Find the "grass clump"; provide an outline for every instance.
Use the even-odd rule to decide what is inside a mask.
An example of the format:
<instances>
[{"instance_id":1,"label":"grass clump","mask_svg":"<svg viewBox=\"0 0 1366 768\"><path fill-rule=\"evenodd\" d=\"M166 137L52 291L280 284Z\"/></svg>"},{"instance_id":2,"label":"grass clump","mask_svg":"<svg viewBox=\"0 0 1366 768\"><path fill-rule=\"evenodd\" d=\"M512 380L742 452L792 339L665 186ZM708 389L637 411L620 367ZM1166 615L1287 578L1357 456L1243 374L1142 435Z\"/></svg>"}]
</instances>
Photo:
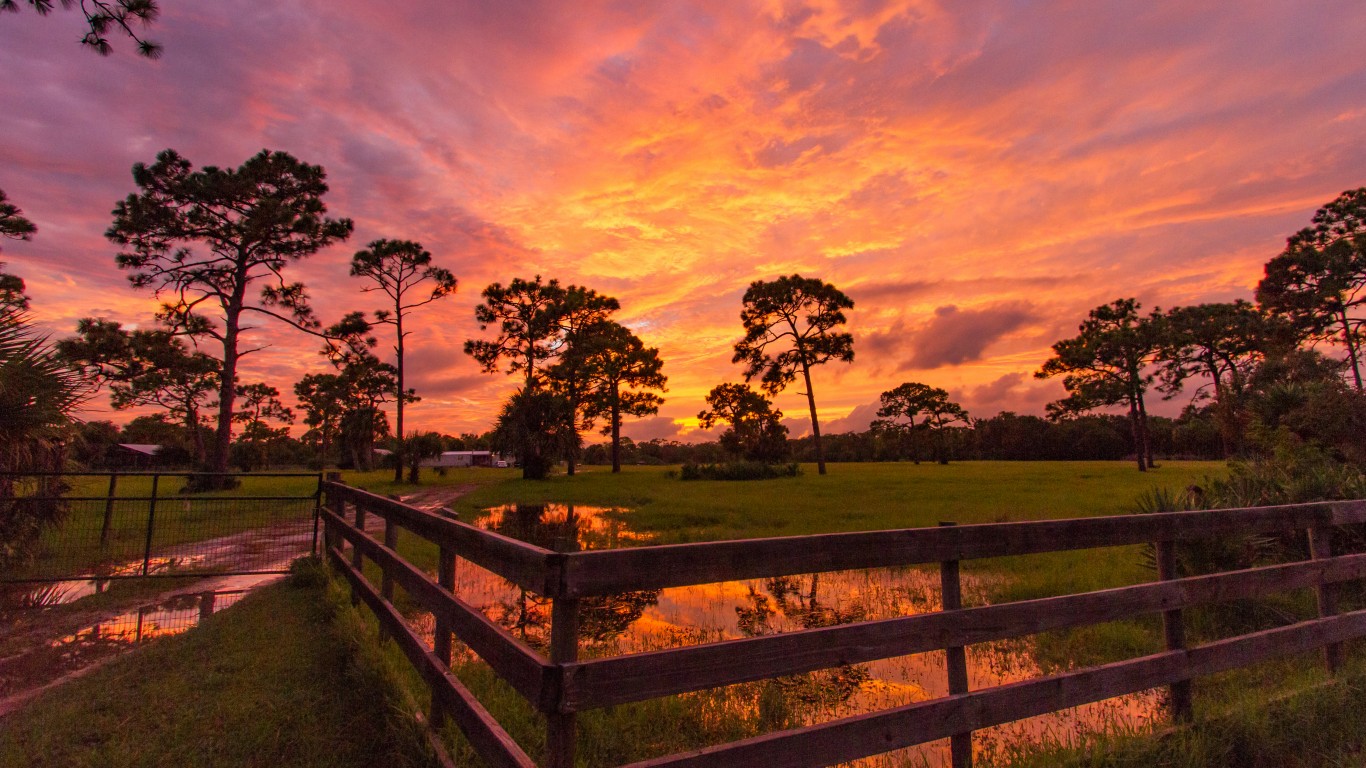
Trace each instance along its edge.
<instances>
[{"instance_id":1,"label":"grass clump","mask_svg":"<svg viewBox=\"0 0 1366 768\"><path fill-rule=\"evenodd\" d=\"M284 582L265 587L183 635L159 641L44 694L4 721L0 731L0 766L92 766L291 766L300 768L432 765L410 712L406 715L396 681L370 641L359 636L359 620L313 561L308 560Z\"/></svg>"}]
</instances>

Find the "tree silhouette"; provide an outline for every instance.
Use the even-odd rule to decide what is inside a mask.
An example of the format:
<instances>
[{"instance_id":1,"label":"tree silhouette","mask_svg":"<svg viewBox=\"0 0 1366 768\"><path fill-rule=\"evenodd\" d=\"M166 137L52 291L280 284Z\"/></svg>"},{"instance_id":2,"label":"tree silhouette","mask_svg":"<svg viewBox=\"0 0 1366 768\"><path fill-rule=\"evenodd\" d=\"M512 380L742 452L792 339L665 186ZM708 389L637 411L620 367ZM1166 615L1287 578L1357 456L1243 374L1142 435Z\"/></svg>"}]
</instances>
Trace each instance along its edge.
<instances>
[{"instance_id":1,"label":"tree silhouette","mask_svg":"<svg viewBox=\"0 0 1366 768\"><path fill-rule=\"evenodd\" d=\"M112 48L106 35L112 31L122 32L137 44L139 54L150 59L158 59L163 51L162 46L139 35L135 26L148 26L159 17L159 8L155 0L60 0L64 8L78 7L86 19L87 31L79 43L103 56L111 54ZM27 0L27 4L40 15L48 15L53 9L53 0ZM17 12L20 6L14 0L0 0L0 12Z\"/></svg>"},{"instance_id":2,"label":"tree silhouette","mask_svg":"<svg viewBox=\"0 0 1366 768\"><path fill-rule=\"evenodd\" d=\"M0 311L12 310L19 311L27 311L30 306L30 301L26 291L26 285L24 280L16 275L4 271L4 263L0 261Z\"/></svg>"},{"instance_id":3,"label":"tree silhouette","mask_svg":"<svg viewBox=\"0 0 1366 768\"><path fill-rule=\"evenodd\" d=\"M412 332L404 330L404 321L409 312L456 292L457 280L450 271L431 264L431 254L415 241L379 239L371 242L366 250L358 251L352 258L350 275L369 279L373 284L361 289L366 292L381 291L388 297L392 307L374 313L375 323L394 325L396 364L395 431L399 439L396 443L395 483L402 480L404 461L404 404L416 400L415 392L405 388L405 339Z\"/></svg>"},{"instance_id":4,"label":"tree silhouette","mask_svg":"<svg viewBox=\"0 0 1366 768\"><path fill-rule=\"evenodd\" d=\"M496 325L498 335L492 340L466 340L464 350L488 373L496 373L505 361L508 374L523 373L525 390L539 387L539 366L555 354L555 345L558 340L560 313L563 307L565 291L554 278L544 283L538 274L533 281L516 278L505 287L498 283L491 284L482 293L484 303L475 307L475 317L482 331Z\"/></svg>"},{"instance_id":5,"label":"tree silhouette","mask_svg":"<svg viewBox=\"0 0 1366 768\"><path fill-rule=\"evenodd\" d=\"M1157 359L1161 366L1161 388L1169 398L1180 392L1191 377L1205 377L1209 381L1197 389L1192 401L1211 398L1219 425L1223 455L1227 457L1240 449L1242 440L1242 412L1248 392L1249 377L1271 350L1293 346L1283 320L1270 316L1243 299L1230 303L1214 303L1172 308L1164 317Z\"/></svg>"},{"instance_id":6,"label":"tree silhouette","mask_svg":"<svg viewBox=\"0 0 1366 768\"><path fill-rule=\"evenodd\" d=\"M833 330L847 321L842 311L853 307L853 301L831 284L794 274L771 282L758 281L752 282L744 296L741 319L747 334L736 346L733 361L746 363L745 377L748 381L761 374L761 387L771 395L775 395L796 379L797 371L801 373L806 388L819 474L827 474L810 372L811 367L835 360L851 362L854 356L852 334Z\"/></svg>"},{"instance_id":7,"label":"tree silhouette","mask_svg":"<svg viewBox=\"0 0 1366 768\"><path fill-rule=\"evenodd\" d=\"M420 482L420 474L421 462L426 459L440 456L445 447L440 434L432 431L420 433L412 433L404 441L410 448L406 456L408 472L408 482L415 485Z\"/></svg>"},{"instance_id":8,"label":"tree silhouette","mask_svg":"<svg viewBox=\"0 0 1366 768\"><path fill-rule=\"evenodd\" d=\"M200 424L202 411L211 395L219 389L219 361L208 355L191 349L170 331L160 329L127 331L118 322L85 317L77 323L77 336L59 341L56 348L65 360L82 370L93 382L110 385L112 407L122 409L152 405L160 407L182 423L191 439L192 457L197 464L204 462L206 450Z\"/></svg>"},{"instance_id":9,"label":"tree silhouette","mask_svg":"<svg viewBox=\"0 0 1366 768\"><path fill-rule=\"evenodd\" d=\"M1156 319L1138 317L1138 301L1131 298L1118 300L1091 310L1087 320L1080 324L1078 336L1057 342L1052 346L1055 356L1046 361L1034 377L1043 379L1061 375L1069 396L1049 406L1050 415L1056 416L1068 412L1078 413L1121 403L1127 404L1133 429L1134 445L1139 471L1145 471L1152 463L1147 435L1147 419L1144 394L1154 377L1146 372L1161 339Z\"/></svg>"},{"instance_id":10,"label":"tree silhouette","mask_svg":"<svg viewBox=\"0 0 1366 768\"><path fill-rule=\"evenodd\" d=\"M720 445L730 453L755 461L780 461L788 455L787 428L781 424L782 412L772 407L772 403L762 394L743 384L723 383L713 388L705 397L710 409L698 413L699 425L704 429L710 429L719 423L728 423L729 427L719 438Z\"/></svg>"},{"instance_id":11,"label":"tree silhouette","mask_svg":"<svg viewBox=\"0 0 1366 768\"><path fill-rule=\"evenodd\" d=\"M878 425L886 429L896 429L899 425L908 431L919 427L928 430L936 436L936 458L939 464L949 464L949 454L945 430L950 424L959 423L970 426L968 414L959 404L950 400L947 391L916 382L906 382L891 390L883 392L880 397L881 406L876 414L881 418L893 420ZM896 419L905 419L906 423L902 424Z\"/></svg>"},{"instance_id":12,"label":"tree silhouette","mask_svg":"<svg viewBox=\"0 0 1366 768\"><path fill-rule=\"evenodd\" d=\"M0 189L0 237L18 240L29 240L37 230L35 225L22 215L21 209L9 202L4 191Z\"/></svg>"},{"instance_id":13,"label":"tree silhouette","mask_svg":"<svg viewBox=\"0 0 1366 768\"><path fill-rule=\"evenodd\" d=\"M326 340L322 353L338 372L341 401L344 406L338 422L343 449L351 456L352 466L364 470L371 469L374 443L389 433L387 418L381 407L396 390L396 374L393 366L378 359L373 351L378 340L370 334L372 327L360 312L352 312L326 330ZM320 384L330 387L332 383L324 380Z\"/></svg>"},{"instance_id":14,"label":"tree silhouette","mask_svg":"<svg viewBox=\"0 0 1366 768\"><path fill-rule=\"evenodd\" d=\"M1366 187L1345 192L1315 213L1311 225L1288 238L1285 250L1266 264L1264 277L1257 287L1257 300L1265 309L1286 315L1310 337L1340 343L1345 347L1356 390L1363 391L1361 364L1364 319L1356 315L1366 300Z\"/></svg>"},{"instance_id":15,"label":"tree silhouette","mask_svg":"<svg viewBox=\"0 0 1366 768\"><path fill-rule=\"evenodd\" d=\"M0 189L0 237L28 241L37 230L36 226L22 215L21 209L8 202L4 192ZM29 299L26 293L26 285L22 278L4 271L4 264L0 261L0 312L7 309L24 310L29 309Z\"/></svg>"},{"instance_id":16,"label":"tree silhouette","mask_svg":"<svg viewBox=\"0 0 1366 768\"><path fill-rule=\"evenodd\" d=\"M499 413L493 436L493 442L501 452L516 454L522 466L524 479L544 479L558 460L577 448L578 437L572 426L573 415L571 406L563 396L541 389L524 389L515 392Z\"/></svg>"},{"instance_id":17,"label":"tree silhouette","mask_svg":"<svg viewBox=\"0 0 1366 768\"><path fill-rule=\"evenodd\" d=\"M620 473L621 422L625 415L640 417L657 413L664 399L650 390L666 390L667 377L662 373L662 362L656 348L647 348L641 340L627 328L613 321L605 321L595 328L572 353L581 359L587 394L585 408L588 416L605 418L607 423L602 432L611 436L612 473Z\"/></svg>"},{"instance_id":18,"label":"tree silhouette","mask_svg":"<svg viewBox=\"0 0 1366 768\"><path fill-rule=\"evenodd\" d=\"M172 149L161 152L153 165L135 164L132 175L141 191L118 203L107 238L128 249L118 255L116 265L131 272L130 280L135 287L152 289L157 297L170 294L159 316L179 331L212 337L222 345L218 419L211 470L227 471L239 359L260 348L241 350L241 338L253 328L242 321L252 314L279 319L296 328L318 334L318 326L302 283L286 281L286 266L350 235L351 220L327 218L322 197L327 190L323 168L300 162L287 153L264 150L234 170L207 166L198 171ZM263 284L256 297L248 293L258 282Z\"/></svg>"},{"instance_id":19,"label":"tree silhouette","mask_svg":"<svg viewBox=\"0 0 1366 768\"><path fill-rule=\"evenodd\" d=\"M591 396L585 365L585 356L577 353L581 348L592 343L594 336L606 327L609 315L620 308L618 301L581 286L569 285L564 291L559 309L555 311L558 327L557 336L552 343L552 355L559 360L547 370L546 377L551 390L564 397L570 406L572 413L570 426L575 433L574 445L580 445L579 432L593 428L594 414L586 410ZM573 450L567 457L567 474L575 475L577 450Z\"/></svg>"},{"instance_id":20,"label":"tree silhouette","mask_svg":"<svg viewBox=\"0 0 1366 768\"><path fill-rule=\"evenodd\" d=\"M239 439L241 446L239 461L247 471L267 465L267 448L270 443L288 436L288 427L272 427L269 422L276 421L289 425L295 421L294 413L279 400L279 389L264 383L254 383L240 386L236 389L240 399L239 406L234 415L234 420L243 425Z\"/></svg>"},{"instance_id":21,"label":"tree silhouette","mask_svg":"<svg viewBox=\"0 0 1366 768\"><path fill-rule=\"evenodd\" d=\"M329 373L310 373L301 378L295 385L294 390L299 406L304 409L304 423L316 432L319 443L320 459L319 468L326 468L333 441L339 430L341 422L346 413L348 400L351 394L348 384L341 375Z\"/></svg>"}]
</instances>

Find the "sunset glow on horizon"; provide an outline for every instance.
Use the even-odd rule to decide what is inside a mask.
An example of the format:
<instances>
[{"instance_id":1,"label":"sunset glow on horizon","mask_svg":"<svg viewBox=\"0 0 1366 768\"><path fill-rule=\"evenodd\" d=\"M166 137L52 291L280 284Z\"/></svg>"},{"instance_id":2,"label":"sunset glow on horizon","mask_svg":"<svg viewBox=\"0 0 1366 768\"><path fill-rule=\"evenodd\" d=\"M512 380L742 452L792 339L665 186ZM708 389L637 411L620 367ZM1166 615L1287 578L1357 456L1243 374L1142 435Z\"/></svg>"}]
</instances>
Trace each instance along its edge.
<instances>
[{"instance_id":1,"label":"sunset glow on horizon","mask_svg":"<svg viewBox=\"0 0 1366 768\"><path fill-rule=\"evenodd\" d=\"M480 334L472 312L485 285L540 274L619 298L619 319L661 352L670 386L658 417L627 421L623 432L635 438L699 439L696 416L713 385L742 379L732 345L741 338L740 299L749 282L796 273L829 281L851 297L855 361L814 372L823 433L865 429L881 392L909 380L946 388L976 417L1008 410L1037 414L1064 389L1031 375L1092 307L1129 295L1145 309L1251 297L1264 265L1322 204L1366 181L1366 9L1352 0L1306 4L1283 0L1194 9L1189 3L959 2L418 2L380 6L355 0L205 3L161 0L162 16L147 33L166 48L160 61L141 60L121 38L107 59L81 49L79 14L0 14L1 188L40 229L32 242L0 242L5 269L27 280L37 322L55 338L73 334L77 319L91 315L147 327L158 301L128 284L104 235L115 203L135 190L129 168L170 146L196 165L236 166L266 147L327 169L329 214L355 220L353 238L290 267L327 323L354 309L382 308L346 271L351 254L380 237L418 240L461 281L458 292L412 315L408 378L423 400L407 409L407 428L455 433L487 431L516 380L482 373L460 346ZM262 326L254 337L270 347L246 358L240 380L268 382L287 394L304 373L329 369L315 340L283 326ZM805 398L792 386L776 399L796 436L807 430ZM82 417L128 421L98 399ZM1154 409L1174 414L1185 398Z\"/></svg>"}]
</instances>

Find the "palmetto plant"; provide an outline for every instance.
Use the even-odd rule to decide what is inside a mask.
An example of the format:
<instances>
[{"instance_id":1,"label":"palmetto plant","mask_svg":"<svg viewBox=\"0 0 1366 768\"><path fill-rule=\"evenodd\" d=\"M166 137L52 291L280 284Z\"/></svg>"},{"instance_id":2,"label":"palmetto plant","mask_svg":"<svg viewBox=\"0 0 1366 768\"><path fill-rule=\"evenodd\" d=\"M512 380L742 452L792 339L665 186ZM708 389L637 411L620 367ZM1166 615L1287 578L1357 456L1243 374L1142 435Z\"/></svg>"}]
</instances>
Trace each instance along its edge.
<instances>
[{"instance_id":1,"label":"palmetto plant","mask_svg":"<svg viewBox=\"0 0 1366 768\"><path fill-rule=\"evenodd\" d=\"M27 313L17 308L0 309L0 569L12 568L31 555L41 531L59 521L66 508L57 498L64 490L59 479L8 474L59 471L65 465L67 432L72 423L71 411L89 394L89 388L77 373L67 367L44 337L31 327Z\"/></svg>"}]
</instances>

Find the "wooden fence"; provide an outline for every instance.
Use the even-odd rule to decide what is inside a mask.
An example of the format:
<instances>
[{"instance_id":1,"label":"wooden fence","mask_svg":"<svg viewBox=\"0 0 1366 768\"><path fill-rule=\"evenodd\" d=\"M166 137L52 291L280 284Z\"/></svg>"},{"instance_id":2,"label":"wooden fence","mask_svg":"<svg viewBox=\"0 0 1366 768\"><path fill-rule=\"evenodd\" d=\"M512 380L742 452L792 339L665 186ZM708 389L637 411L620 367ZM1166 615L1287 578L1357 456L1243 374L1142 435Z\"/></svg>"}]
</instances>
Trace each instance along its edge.
<instances>
[{"instance_id":1,"label":"wooden fence","mask_svg":"<svg viewBox=\"0 0 1366 768\"><path fill-rule=\"evenodd\" d=\"M450 671L452 632L547 719L546 765L555 768L574 766L576 713L618 704L941 649L948 650L949 696L636 763L629 768L699 766L825 766L945 738L952 739L954 765L969 765L971 731L1167 685L1176 718L1190 717L1190 679L1269 659L1322 648L1330 671L1337 669L1343 641L1366 636L1366 610L1338 613L1334 585L1366 577L1366 554L1332 555L1328 541L1333 526L1366 523L1366 501L830 534L577 552L554 552L337 483L326 483L325 544L331 561L423 676L431 689L432 723L451 717L490 766L534 766L534 762ZM611 657L578 660L578 604L583 597L733 580L932 563L941 564L943 611ZM1159 580L1134 586L971 608L960 608L958 564L962 560L1136 544L1155 543ZM967 645L1157 613L1162 615L1167 651L1142 657L969 692L963 648ZM523 644L452 592L456 557L462 557L552 601L549 658ZM1191 647L1185 643L1181 613L1186 608L1304 588L1317 590L1318 618ZM1177 579L1173 543L1248 533L1281 533L1308 531L1311 560ZM394 547L399 527L440 546L436 579L399 557ZM389 601L396 583L436 619L435 646L429 649ZM383 542L364 533L367 514L384 519ZM377 588L362 573L367 558L383 575Z\"/></svg>"}]
</instances>

